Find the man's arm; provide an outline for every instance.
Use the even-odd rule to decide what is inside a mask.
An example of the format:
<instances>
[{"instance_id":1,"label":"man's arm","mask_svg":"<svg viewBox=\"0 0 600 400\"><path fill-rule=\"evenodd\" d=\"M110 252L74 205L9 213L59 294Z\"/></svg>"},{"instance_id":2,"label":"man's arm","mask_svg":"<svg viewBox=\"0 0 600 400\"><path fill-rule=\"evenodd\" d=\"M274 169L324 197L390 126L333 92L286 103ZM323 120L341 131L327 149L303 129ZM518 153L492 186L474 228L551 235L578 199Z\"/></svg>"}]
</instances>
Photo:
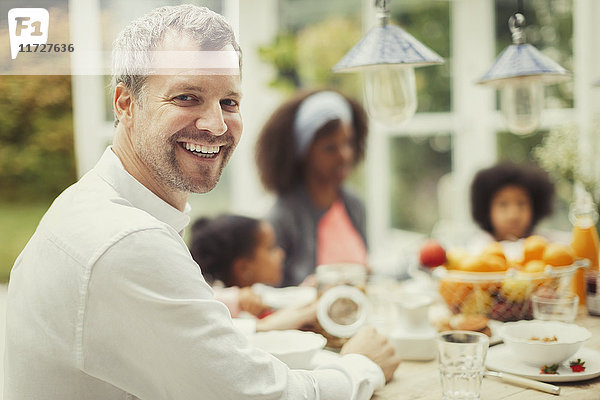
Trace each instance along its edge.
<instances>
[{"instance_id":1,"label":"man's arm","mask_svg":"<svg viewBox=\"0 0 600 400\"><path fill-rule=\"evenodd\" d=\"M163 398L186 398L220 399L237 398L272 399L286 398L327 399L348 399L353 389L366 388L367 392L356 398L367 399L375 388L384 382L378 365L358 355L346 368L344 360L328 369L313 371L294 371L269 354L250 346L246 338L234 329L226 307L221 303L213 299L212 291L203 278L200 271L187 252L182 242L173 237L168 230L150 229L128 235L105 252L94 265L90 276L86 306L82 312L81 355L81 368L87 373L144 399ZM346 392L329 393L328 387L346 388Z\"/></svg>"}]
</instances>

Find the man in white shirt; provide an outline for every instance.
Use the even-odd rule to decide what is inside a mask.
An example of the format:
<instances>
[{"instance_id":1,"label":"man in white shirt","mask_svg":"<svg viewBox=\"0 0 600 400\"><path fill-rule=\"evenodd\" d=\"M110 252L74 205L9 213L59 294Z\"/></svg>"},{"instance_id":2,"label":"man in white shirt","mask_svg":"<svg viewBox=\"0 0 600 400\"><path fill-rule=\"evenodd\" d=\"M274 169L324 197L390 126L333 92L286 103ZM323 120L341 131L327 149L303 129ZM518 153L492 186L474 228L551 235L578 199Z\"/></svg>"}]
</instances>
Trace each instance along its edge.
<instances>
[{"instance_id":1,"label":"man in white shirt","mask_svg":"<svg viewBox=\"0 0 600 400\"><path fill-rule=\"evenodd\" d=\"M160 8L129 24L115 42L115 85L113 104L117 122L113 143L95 167L56 199L12 269L7 310L4 399L86 400L139 399L366 399L392 375L399 362L390 344L372 329L362 331L345 345L340 359L313 371L292 370L270 355L250 346L244 336L234 330L227 308L215 299L197 264L192 259L181 235L188 222L188 194L209 192L216 184L241 135L239 49L229 25L217 14L203 8L187 5ZM233 53L236 65L227 64Z\"/></svg>"}]
</instances>

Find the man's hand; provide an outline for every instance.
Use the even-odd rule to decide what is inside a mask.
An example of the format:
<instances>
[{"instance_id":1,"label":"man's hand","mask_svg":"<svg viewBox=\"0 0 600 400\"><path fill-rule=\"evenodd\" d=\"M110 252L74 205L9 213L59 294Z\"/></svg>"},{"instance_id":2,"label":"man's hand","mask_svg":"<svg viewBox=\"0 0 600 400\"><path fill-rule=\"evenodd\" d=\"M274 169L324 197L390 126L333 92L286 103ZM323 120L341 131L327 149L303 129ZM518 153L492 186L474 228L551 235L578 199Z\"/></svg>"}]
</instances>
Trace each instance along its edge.
<instances>
[{"instance_id":1,"label":"man's hand","mask_svg":"<svg viewBox=\"0 0 600 400\"><path fill-rule=\"evenodd\" d=\"M394 372L400 363L400 359L395 353L394 349L386 337L380 334L372 327L364 327L343 346L340 353L341 355L354 353L366 356L382 368L387 383L392 377Z\"/></svg>"},{"instance_id":2,"label":"man's hand","mask_svg":"<svg viewBox=\"0 0 600 400\"><path fill-rule=\"evenodd\" d=\"M255 292L249 287L239 288L238 300L239 306L242 311L245 311L257 317L266 311L270 309L270 307L263 303L260 295Z\"/></svg>"}]
</instances>

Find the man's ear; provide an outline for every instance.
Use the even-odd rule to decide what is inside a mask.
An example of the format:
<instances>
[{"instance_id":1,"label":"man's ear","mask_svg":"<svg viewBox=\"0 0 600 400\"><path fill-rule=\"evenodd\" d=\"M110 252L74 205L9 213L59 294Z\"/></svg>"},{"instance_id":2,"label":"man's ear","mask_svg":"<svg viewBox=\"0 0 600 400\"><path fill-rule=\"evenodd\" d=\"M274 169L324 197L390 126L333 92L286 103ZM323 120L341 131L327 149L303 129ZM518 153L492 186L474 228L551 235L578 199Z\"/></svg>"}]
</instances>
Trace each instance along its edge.
<instances>
[{"instance_id":1,"label":"man's ear","mask_svg":"<svg viewBox=\"0 0 600 400\"><path fill-rule=\"evenodd\" d=\"M130 89L126 87L124 83L121 82L116 85L114 93L113 104L114 111L117 119L126 127L130 127L132 123L133 111L133 106L134 102L133 95Z\"/></svg>"}]
</instances>

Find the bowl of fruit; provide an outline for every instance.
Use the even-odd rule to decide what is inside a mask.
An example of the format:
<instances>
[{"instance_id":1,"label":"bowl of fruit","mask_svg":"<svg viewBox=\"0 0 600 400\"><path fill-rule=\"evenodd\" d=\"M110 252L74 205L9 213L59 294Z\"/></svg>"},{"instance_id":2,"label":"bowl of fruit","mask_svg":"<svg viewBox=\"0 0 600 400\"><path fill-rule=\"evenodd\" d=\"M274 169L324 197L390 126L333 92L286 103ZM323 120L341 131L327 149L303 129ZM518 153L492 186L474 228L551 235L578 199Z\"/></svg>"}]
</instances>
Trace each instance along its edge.
<instances>
[{"instance_id":1,"label":"bowl of fruit","mask_svg":"<svg viewBox=\"0 0 600 400\"><path fill-rule=\"evenodd\" d=\"M535 235L522 240L522 256L518 258L507 258L502 244L498 242L489 243L481 252L475 254L459 249L449 249L446 253L446 260L442 267L437 267L433 275L437 278L439 293L453 314L474 314L505 322L532 318L532 304L531 299L534 293L549 297L559 293L570 291L572 277L578 268L584 266L583 262L576 260L569 245L548 242L545 238Z\"/></svg>"}]
</instances>

